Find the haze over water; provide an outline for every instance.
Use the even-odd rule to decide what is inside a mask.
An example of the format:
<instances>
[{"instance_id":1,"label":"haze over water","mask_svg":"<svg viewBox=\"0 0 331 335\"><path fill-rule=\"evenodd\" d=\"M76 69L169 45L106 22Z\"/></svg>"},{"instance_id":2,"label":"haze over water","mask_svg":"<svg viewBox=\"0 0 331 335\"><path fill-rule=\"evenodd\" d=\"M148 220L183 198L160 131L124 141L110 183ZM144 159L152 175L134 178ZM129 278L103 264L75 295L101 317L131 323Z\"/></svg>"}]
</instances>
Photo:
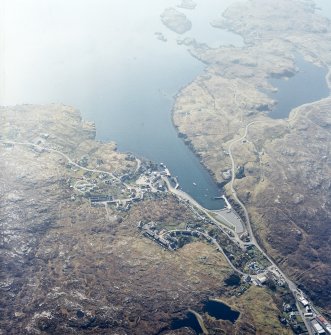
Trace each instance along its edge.
<instances>
[{"instance_id":1,"label":"haze over water","mask_svg":"<svg viewBox=\"0 0 331 335\"><path fill-rule=\"evenodd\" d=\"M221 208L223 203L211 199L220 195L220 190L195 156L178 137L171 121L171 109L174 102L174 95L203 71L203 64L191 57L185 48L177 45L176 40L179 36L162 25L160 15L166 7L178 5L180 1L163 0L151 1L80 0L73 1L5 0L5 14L2 26L5 30L3 43L5 52L3 58L5 65L1 87L0 104L5 105L28 103L37 104L62 103L76 107L80 110L84 118L96 122L98 140L114 141L118 144L119 150L132 152L158 162L164 162L170 169L173 175L178 176L182 188L207 208ZM193 29L185 35L213 45L236 43L241 43L241 38L233 34L212 28L208 22L220 16L224 9L234 1L200 0L195 11L181 9L193 22ZM162 32L169 40L165 43L157 40L154 32Z\"/></svg>"},{"instance_id":2,"label":"haze over water","mask_svg":"<svg viewBox=\"0 0 331 335\"><path fill-rule=\"evenodd\" d=\"M331 1L329 0L314 0L316 7L320 9L320 14L325 16L331 19Z\"/></svg>"},{"instance_id":3,"label":"haze over water","mask_svg":"<svg viewBox=\"0 0 331 335\"><path fill-rule=\"evenodd\" d=\"M1 75L0 104L9 105L26 103L37 104L62 103L76 107L80 110L84 118L96 122L98 140L117 142L120 151L129 151L157 162L164 162L174 175L179 177L181 187L204 206L210 208L221 208L223 203L211 199L220 195L220 190L196 157L177 135L171 121L171 109L174 102L174 95L203 71L204 65L195 59L187 52L186 47L177 45L176 38L192 37L213 47L223 44L242 45L242 39L237 35L211 27L209 22L220 17L222 12L236 0L197 0L196 10L177 9L186 14L193 24L192 30L181 37L164 27L160 20L160 15L166 7L179 5L180 0L156 0L152 1L112 0L23 0L4 0L5 11L1 11L1 46L3 51L1 55ZM169 41L163 42L156 38L155 32L162 32Z\"/></svg>"}]
</instances>

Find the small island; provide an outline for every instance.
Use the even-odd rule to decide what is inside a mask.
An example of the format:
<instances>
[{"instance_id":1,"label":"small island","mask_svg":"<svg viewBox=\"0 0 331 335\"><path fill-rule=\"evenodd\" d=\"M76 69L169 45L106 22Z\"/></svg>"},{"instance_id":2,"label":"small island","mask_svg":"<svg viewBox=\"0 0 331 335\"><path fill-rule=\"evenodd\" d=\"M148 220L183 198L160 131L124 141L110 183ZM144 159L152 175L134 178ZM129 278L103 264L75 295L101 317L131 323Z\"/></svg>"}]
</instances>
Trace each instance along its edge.
<instances>
[{"instance_id":1,"label":"small island","mask_svg":"<svg viewBox=\"0 0 331 335\"><path fill-rule=\"evenodd\" d=\"M190 30L192 28L192 24L190 20L189 21L186 15L178 11L174 8L168 8L164 10L164 11L161 15L161 20L166 27L171 30L177 33L178 34L183 34Z\"/></svg>"}]
</instances>

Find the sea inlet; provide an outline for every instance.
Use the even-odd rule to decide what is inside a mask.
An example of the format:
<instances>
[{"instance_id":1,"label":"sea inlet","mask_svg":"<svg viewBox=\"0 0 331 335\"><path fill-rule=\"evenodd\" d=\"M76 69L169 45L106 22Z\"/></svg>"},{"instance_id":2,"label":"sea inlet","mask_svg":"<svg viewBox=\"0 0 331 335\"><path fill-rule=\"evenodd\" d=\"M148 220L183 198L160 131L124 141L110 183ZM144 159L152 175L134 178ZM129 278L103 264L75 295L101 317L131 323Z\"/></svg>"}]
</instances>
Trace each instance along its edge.
<instances>
[{"instance_id":1,"label":"sea inlet","mask_svg":"<svg viewBox=\"0 0 331 335\"><path fill-rule=\"evenodd\" d=\"M191 56L184 45L177 45L178 38L193 38L212 47L231 44L241 46L243 42L240 36L211 27L210 22L220 17L223 11L236 0L211 0L197 1L197 7L193 10L180 9L192 22L192 29L180 36L164 27L159 17L166 7L178 5L178 0L135 1L123 0L120 5L117 1L99 1L91 5L91 1L81 1L78 7L75 2L60 0L37 7L39 12L34 11L29 1L22 3L18 1L8 2L5 19L6 35L11 37L6 40L4 59L6 70L2 79L6 84L0 95L2 105L12 105L26 103L38 104L61 103L77 107L85 119L96 122L97 139L101 141L116 141L118 149L167 165L173 176L177 176L182 189L189 194L205 207L211 209L224 208L223 200L213 199L221 195L222 191L195 155L178 136L172 123L171 112L176 94L199 74L203 73L205 65ZM270 116L277 118L286 116L292 107L307 102L300 99L307 94L301 94L305 88L302 83L297 98L293 103L283 95L290 90L294 94L297 77L300 85L302 76L317 71L317 80L324 75L324 71L307 69L306 65L297 64L304 70L286 82L278 79L271 79L279 92L272 97L280 102ZM319 83L314 101L324 95ZM316 84L310 83L308 93ZM159 34L165 37L163 41L158 38Z\"/></svg>"}]
</instances>

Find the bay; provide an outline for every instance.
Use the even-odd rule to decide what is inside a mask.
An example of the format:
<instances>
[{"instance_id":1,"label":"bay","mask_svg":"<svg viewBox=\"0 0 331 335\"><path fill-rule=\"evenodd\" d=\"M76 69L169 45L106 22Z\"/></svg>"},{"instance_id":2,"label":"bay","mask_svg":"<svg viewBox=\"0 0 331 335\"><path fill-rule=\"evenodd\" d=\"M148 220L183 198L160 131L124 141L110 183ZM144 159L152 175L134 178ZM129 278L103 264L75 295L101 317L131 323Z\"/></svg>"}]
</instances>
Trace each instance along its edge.
<instances>
[{"instance_id":1,"label":"bay","mask_svg":"<svg viewBox=\"0 0 331 335\"><path fill-rule=\"evenodd\" d=\"M270 117L276 119L283 118L287 118L292 109L307 103L311 103L319 100L328 97L329 93L329 89L326 81L327 69L322 67L317 66L307 61L305 61L301 55L297 55L295 63L298 70L296 74L289 78L272 78L268 81L277 89L277 92L270 95L270 97L277 101L277 105L275 107L269 114Z\"/></svg>"},{"instance_id":2,"label":"bay","mask_svg":"<svg viewBox=\"0 0 331 335\"><path fill-rule=\"evenodd\" d=\"M62 103L78 107L84 118L96 122L97 139L104 141L115 141L120 151L127 151L167 165L174 176L178 176L181 187L205 207L212 209L223 208L223 202L212 198L221 195L221 191L208 172L201 164L198 159L177 135L171 120L171 111L175 96L179 90L190 82L199 74L203 72L204 65L192 57L184 47L177 44L178 35L164 27L160 20L160 15L166 7L175 6L180 2L168 0L145 1L86 0L74 1L5 0L5 13L2 24L5 32L3 61L5 65L5 72L1 82L0 103L6 105L29 103L35 104ZM199 0L195 10L191 11L181 9L192 21L194 28L183 37L192 37L212 45L219 44L229 44L234 34L210 27L209 21L220 16L224 9L235 1ZM163 42L156 38L155 32L160 32L167 38L167 42Z\"/></svg>"}]
</instances>

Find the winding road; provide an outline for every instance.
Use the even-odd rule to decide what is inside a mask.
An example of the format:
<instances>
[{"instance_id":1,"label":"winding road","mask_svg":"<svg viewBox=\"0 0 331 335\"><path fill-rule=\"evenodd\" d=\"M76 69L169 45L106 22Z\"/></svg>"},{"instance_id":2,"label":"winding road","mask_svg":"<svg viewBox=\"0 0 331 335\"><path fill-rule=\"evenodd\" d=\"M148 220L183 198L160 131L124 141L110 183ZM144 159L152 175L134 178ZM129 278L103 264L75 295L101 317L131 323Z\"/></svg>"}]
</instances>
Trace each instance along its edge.
<instances>
[{"instance_id":1,"label":"winding road","mask_svg":"<svg viewBox=\"0 0 331 335\"><path fill-rule=\"evenodd\" d=\"M254 121L246 125L244 135L237 139L232 140L229 146L228 152L232 163L232 176L230 186L233 198L240 206L245 214L246 224L251 240L251 244L254 244L259 251L266 257L272 265L279 273L287 283L289 288L295 296L298 309L305 323L309 333L309 335L313 335L313 334L300 308L297 296L302 295L302 293L292 281L281 271L276 264L264 251L257 242L252 229L248 212L244 204L240 201L234 188L235 172L235 161L232 152L233 145L246 138L250 126L259 121ZM72 165L82 170L94 173L100 173L108 175L119 181L121 180L115 176L110 172L96 169L91 169L81 166L73 161L69 156L59 150L41 146L30 142L19 142L3 140L0 140L0 143L14 145L31 146L44 151L53 152L62 156ZM191 203L195 207L202 211L210 219L225 233L220 224L209 212L191 197L183 191L173 188L166 177L162 176L168 187L169 191L176 195L180 198ZM212 241L220 252L222 253L230 266L234 271L242 275L246 275L242 271L238 270L232 263L216 240L212 238ZM232 240L236 240L233 237ZM208 234L202 233L206 235Z\"/></svg>"},{"instance_id":2,"label":"winding road","mask_svg":"<svg viewBox=\"0 0 331 335\"><path fill-rule=\"evenodd\" d=\"M248 131L250 126L256 123L262 121L254 121L246 125L244 134L241 138L235 139L231 141L228 149L228 153L231 161L232 166L231 168L232 174L230 183L230 187L232 195L235 201L239 204L243 211L245 216L246 226L246 228L250 237L251 241L256 245L256 241L251 227L249 215L247 210L245 206L238 197L234 187L235 175L236 174L235 167L235 162L233 157L232 150L233 145L243 140L247 137Z\"/></svg>"},{"instance_id":3,"label":"winding road","mask_svg":"<svg viewBox=\"0 0 331 335\"><path fill-rule=\"evenodd\" d=\"M36 148L40 150L57 153L58 154L65 158L70 164L78 168L88 172L104 174L111 176L114 179L122 183L120 179L110 172L96 169L90 169L82 166L76 163L68 156L64 153L58 150L47 147L44 147L33 143L27 142L19 142L4 140L0 140L0 143L14 145L31 146ZM124 184L126 187L128 186Z\"/></svg>"},{"instance_id":4,"label":"winding road","mask_svg":"<svg viewBox=\"0 0 331 335\"><path fill-rule=\"evenodd\" d=\"M235 161L232 152L233 145L241 141L247 137L248 133L249 127L258 122L264 122L262 121L253 121L246 125L244 135L237 139L231 140L228 150L229 155L232 165L231 172L232 170L232 176L230 184L230 188L232 195L233 199L239 204L243 211L245 216L246 226L248 232L250 237L251 243L249 244L254 244L255 246L266 258L283 278L287 284L290 290L293 294L296 300L296 304L299 312L305 324L308 331L309 335L313 335L313 332L308 322L304 316L299 304L297 297L302 296L302 292L298 288L295 283L288 278L284 273L277 265L272 258L267 255L265 251L261 248L256 239L253 232L248 212L245 205L241 201L238 197L236 191L234 187L235 173Z\"/></svg>"}]
</instances>

